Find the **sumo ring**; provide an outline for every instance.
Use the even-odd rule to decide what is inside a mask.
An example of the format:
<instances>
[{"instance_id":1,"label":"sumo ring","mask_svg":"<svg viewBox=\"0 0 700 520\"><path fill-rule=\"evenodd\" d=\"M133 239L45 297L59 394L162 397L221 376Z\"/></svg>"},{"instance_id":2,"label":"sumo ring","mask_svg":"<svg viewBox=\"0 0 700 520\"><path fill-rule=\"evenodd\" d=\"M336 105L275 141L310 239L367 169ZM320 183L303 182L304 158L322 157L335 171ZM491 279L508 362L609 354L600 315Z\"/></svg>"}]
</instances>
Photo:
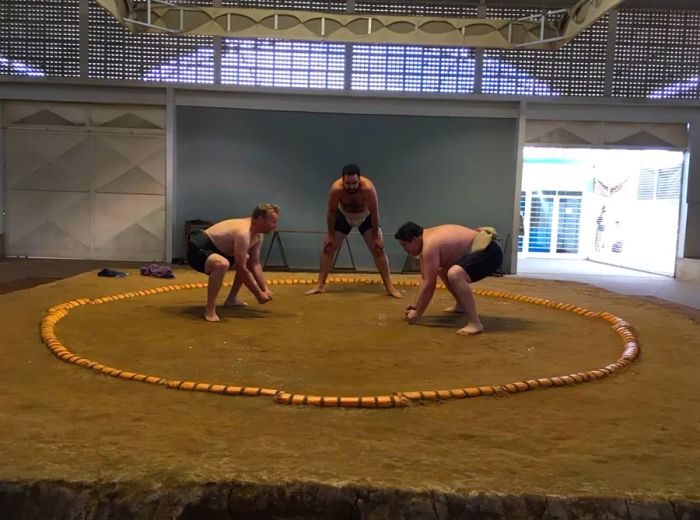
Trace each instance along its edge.
<instances>
[{"instance_id":1,"label":"sumo ring","mask_svg":"<svg viewBox=\"0 0 700 520\"><path fill-rule=\"evenodd\" d=\"M473 289L476 295L514 300L571 312L586 318L601 319L608 322L621 339L623 346L622 354L617 360L601 368L553 377L523 380L504 384L455 388L443 390L399 391L387 395L358 397L324 396L293 394L279 389L176 380L114 368L74 354L56 336L55 327L58 322L67 316L72 309L85 305L99 305L119 300L185 289L205 288L207 283L187 283L141 290L92 299L83 298L63 303L50 308L41 322L40 328L42 341L56 357L66 362L124 380L160 385L170 389L218 394L231 396L270 397L278 404L350 408L393 408L406 406L413 401L441 401L493 395L515 394L536 389L574 385L604 378L618 371L633 362L640 353L638 342L629 323L617 316L604 312L594 312L575 305L504 291L485 289ZM329 283L353 283L380 284L380 281L362 277L330 277ZM313 284L312 280L294 279L268 280L269 285ZM399 281L395 285L408 286L419 286L419 281Z\"/></svg>"}]
</instances>

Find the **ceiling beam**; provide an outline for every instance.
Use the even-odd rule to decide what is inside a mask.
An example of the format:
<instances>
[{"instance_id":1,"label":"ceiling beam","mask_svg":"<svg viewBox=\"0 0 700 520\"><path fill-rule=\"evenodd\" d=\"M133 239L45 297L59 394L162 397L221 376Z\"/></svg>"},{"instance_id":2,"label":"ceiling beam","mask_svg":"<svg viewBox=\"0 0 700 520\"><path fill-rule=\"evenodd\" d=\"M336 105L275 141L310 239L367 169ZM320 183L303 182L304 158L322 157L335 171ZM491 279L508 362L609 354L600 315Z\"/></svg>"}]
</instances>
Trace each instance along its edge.
<instances>
[{"instance_id":1,"label":"ceiling beam","mask_svg":"<svg viewBox=\"0 0 700 520\"><path fill-rule=\"evenodd\" d=\"M561 44L569 41L574 38L588 27L592 25L609 11L619 6L625 0L596 0L598 1L579 2L574 6L567 10L567 14L563 18L560 27L560 33L562 37Z\"/></svg>"},{"instance_id":2,"label":"ceiling beam","mask_svg":"<svg viewBox=\"0 0 700 520\"><path fill-rule=\"evenodd\" d=\"M621 4L623 0L579 0L571 8L548 11L518 19L474 18L442 18L427 16L405 16L247 8L225 8L171 3L165 0L147 0L135 6L130 0L95 0L132 32L168 32L178 34L200 34L235 37L259 37L311 41L369 43L511 49L523 47L530 49L554 49L562 46L610 10Z\"/></svg>"}]
</instances>

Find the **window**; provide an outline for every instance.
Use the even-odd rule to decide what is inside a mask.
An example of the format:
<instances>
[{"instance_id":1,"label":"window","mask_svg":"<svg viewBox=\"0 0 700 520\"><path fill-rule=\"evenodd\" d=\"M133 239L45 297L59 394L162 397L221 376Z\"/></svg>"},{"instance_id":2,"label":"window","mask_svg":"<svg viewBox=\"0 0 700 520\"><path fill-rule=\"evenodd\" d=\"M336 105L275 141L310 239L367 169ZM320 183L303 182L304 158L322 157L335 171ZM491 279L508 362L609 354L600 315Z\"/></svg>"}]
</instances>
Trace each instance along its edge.
<instances>
[{"instance_id":1,"label":"window","mask_svg":"<svg viewBox=\"0 0 700 520\"><path fill-rule=\"evenodd\" d=\"M656 194L657 199L680 199L681 183L681 167L674 168L660 169L658 172Z\"/></svg>"},{"instance_id":2,"label":"window","mask_svg":"<svg viewBox=\"0 0 700 520\"><path fill-rule=\"evenodd\" d=\"M637 189L637 200L655 200L666 199L679 200L681 192L682 166L657 169L644 168L640 172Z\"/></svg>"},{"instance_id":3,"label":"window","mask_svg":"<svg viewBox=\"0 0 700 520\"><path fill-rule=\"evenodd\" d=\"M653 200L654 198L656 177L656 170L652 169L641 169L639 177L637 191L637 200Z\"/></svg>"}]
</instances>

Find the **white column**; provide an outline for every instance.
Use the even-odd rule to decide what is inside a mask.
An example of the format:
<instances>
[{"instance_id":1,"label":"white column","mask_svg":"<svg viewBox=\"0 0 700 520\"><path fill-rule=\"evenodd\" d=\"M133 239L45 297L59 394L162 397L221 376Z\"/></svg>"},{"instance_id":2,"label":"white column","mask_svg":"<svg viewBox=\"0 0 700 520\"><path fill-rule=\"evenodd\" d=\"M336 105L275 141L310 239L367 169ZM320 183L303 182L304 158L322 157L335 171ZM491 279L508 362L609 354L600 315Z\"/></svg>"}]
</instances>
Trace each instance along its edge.
<instances>
[{"instance_id":1,"label":"white column","mask_svg":"<svg viewBox=\"0 0 700 520\"><path fill-rule=\"evenodd\" d=\"M507 271L512 274L517 273L518 236L520 225L520 196L522 188L523 156L526 138L527 104L525 101L520 101L519 106L518 117L516 121L515 164L515 182L513 198L513 218L509 244L510 258L510 269Z\"/></svg>"},{"instance_id":2,"label":"white column","mask_svg":"<svg viewBox=\"0 0 700 520\"><path fill-rule=\"evenodd\" d=\"M173 234L175 218L175 182L174 182L176 158L176 109L174 88L168 87L166 91L166 170L165 223L165 262L171 262L173 254Z\"/></svg>"}]
</instances>

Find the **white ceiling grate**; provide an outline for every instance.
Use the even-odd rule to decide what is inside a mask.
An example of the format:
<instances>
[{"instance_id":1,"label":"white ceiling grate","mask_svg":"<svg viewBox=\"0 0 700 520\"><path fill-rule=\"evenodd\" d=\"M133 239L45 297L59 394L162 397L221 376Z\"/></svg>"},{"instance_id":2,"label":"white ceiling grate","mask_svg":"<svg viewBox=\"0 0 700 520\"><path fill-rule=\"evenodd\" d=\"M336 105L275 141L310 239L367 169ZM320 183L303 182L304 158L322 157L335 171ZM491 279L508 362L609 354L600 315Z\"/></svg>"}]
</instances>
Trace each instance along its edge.
<instances>
[{"instance_id":1,"label":"white ceiling grate","mask_svg":"<svg viewBox=\"0 0 700 520\"><path fill-rule=\"evenodd\" d=\"M478 14L478 8L473 5L465 5L464 3L454 2L427 1L419 2L390 2L379 0L365 0L356 2L354 11L357 13L370 14L379 14L401 16L424 16L454 18L475 18Z\"/></svg>"},{"instance_id":2,"label":"white ceiling grate","mask_svg":"<svg viewBox=\"0 0 700 520\"><path fill-rule=\"evenodd\" d=\"M214 82L213 41L212 36L169 35L161 33L133 34L118 24L108 12L91 2L89 12L90 27L89 40L89 56L88 73L90 78L181 83L191 83L210 84Z\"/></svg>"},{"instance_id":3,"label":"white ceiling grate","mask_svg":"<svg viewBox=\"0 0 700 520\"><path fill-rule=\"evenodd\" d=\"M221 61L221 80L223 84L250 86L327 89L344 89L346 45L332 43L291 41L267 39L232 39L224 39Z\"/></svg>"},{"instance_id":4,"label":"white ceiling grate","mask_svg":"<svg viewBox=\"0 0 700 520\"><path fill-rule=\"evenodd\" d=\"M604 96L606 54L608 31L608 16L606 15L559 50L554 51L521 49L513 50L503 50L485 49L484 54L484 63L482 81L482 94L495 94L545 96ZM515 19L530 15L542 13L538 8L487 8L487 18Z\"/></svg>"},{"instance_id":5,"label":"white ceiling grate","mask_svg":"<svg viewBox=\"0 0 700 520\"><path fill-rule=\"evenodd\" d=\"M613 76L613 96L629 98L677 98L696 99L700 98L700 11L621 10L618 17Z\"/></svg>"},{"instance_id":6,"label":"white ceiling grate","mask_svg":"<svg viewBox=\"0 0 700 520\"><path fill-rule=\"evenodd\" d=\"M33 0L31 1L0 1L0 74L29 76L80 77L79 0Z\"/></svg>"},{"instance_id":7,"label":"white ceiling grate","mask_svg":"<svg viewBox=\"0 0 700 520\"><path fill-rule=\"evenodd\" d=\"M346 12L346 0L255 0L222 0L222 7L260 8L265 9L296 10L304 10L334 12Z\"/></svg>"}]
</instances>

